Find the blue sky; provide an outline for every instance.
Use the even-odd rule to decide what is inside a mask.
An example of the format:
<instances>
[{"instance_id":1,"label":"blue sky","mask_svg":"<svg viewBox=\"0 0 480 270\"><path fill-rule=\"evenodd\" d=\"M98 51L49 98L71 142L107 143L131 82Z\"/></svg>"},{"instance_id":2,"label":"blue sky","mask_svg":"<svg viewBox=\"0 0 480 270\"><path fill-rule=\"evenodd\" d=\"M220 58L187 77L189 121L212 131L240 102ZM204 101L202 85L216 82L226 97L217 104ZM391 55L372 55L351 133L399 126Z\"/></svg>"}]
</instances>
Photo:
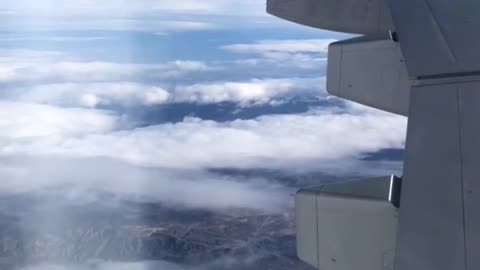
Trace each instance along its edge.
<instances>
[{"instance_id":1,"label":"blue sky","mask_svg":"<svg viewBox=\"0 0 480 270\"><path fill-rule=\"evenodd\" d=\"M66 184L84 188L94 187L123 195L134 195L186 207L215 209L233 207L246 207L264 211L282 211L290 189L260 177L240 181L211 173L211 168L264 169L297 172L321 172L340 175L376 175L399 171L402 167L397 153L387 149L403 148L407 119L329 97L325 90L325 75L328 43L350 36L295 25L266 15L264 1L204 0L71 1L49 0L7 0L0 3L0 178L8 180L0 182L0 192L10 194ZM216 194L215 200L205 200L205 193ZM372 158L372 153L382 153Z\"/></svg>"}]
</instances>

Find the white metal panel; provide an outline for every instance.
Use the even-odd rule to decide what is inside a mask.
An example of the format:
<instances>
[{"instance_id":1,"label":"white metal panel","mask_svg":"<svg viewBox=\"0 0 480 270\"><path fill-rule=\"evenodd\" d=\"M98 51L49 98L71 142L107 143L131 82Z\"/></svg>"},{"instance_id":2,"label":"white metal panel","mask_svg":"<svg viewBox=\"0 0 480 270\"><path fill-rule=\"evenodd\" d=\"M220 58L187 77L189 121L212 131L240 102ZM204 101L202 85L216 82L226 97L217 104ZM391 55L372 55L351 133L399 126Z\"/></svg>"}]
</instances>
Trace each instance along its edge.
<instances>
[{"instance_id":1,"label":"white metal panel","mask_svg":"<svg viewBox=\"0 0 480 270\"><path fill-rule=\"evenodd\" d=\"M329 48L329 56L327 74L327 89L330 94L379 109L406 116L408 115L409 97L411 85L407 73L404 61L398 44L390 40L365 37L332 43Z\"/></svg>"},{"instance_id":2,"label":"white metal panel","mask_svg":"<svg viewBox=\"0 0 480 270\"><path fill-rule=\"evenodd\" d=\"M387 33L392 27L392 20L385 0L267 0L267 12L278 17L301 24L313 27L329 30L342 32L364 34L370 34Z\"/></svg>"}]
</instances>

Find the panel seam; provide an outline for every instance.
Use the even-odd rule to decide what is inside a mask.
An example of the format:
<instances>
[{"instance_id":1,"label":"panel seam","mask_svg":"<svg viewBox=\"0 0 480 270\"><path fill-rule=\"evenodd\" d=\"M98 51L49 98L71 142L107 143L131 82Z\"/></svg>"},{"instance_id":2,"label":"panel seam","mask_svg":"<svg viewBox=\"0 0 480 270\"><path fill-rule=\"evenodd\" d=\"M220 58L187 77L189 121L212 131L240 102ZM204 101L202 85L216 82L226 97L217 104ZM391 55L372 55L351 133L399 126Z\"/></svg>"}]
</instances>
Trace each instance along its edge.
<instances>
[{"instance_id":1,"label":"panel seam","mask_svg":"<svg viewBox=\"0 0 480 270\"><path fill-rule=\"evenodd\" d=\"M316 231L316 242L317 250L316 248L317 264L317 268L320 268L320 258L319 251L320 253L319 246L319 240L320 242L319 235L319 230L318 217L319 219L318 212L318 197L319 193L317 192L315 196L315 203L316 211L315 215Z\"/></svg>"},{"instance_id":2,"label":"panel seam","mask_svg":"<svg viewBox=\"0 0 480 270\"><path fill-rule=\"evenodd\" d=\"M342 95L342 91L341 86L343 71L343 52L344 48L342 45L340 48L340 60L339 71L338 69L339 74L338 83L337 81L339 95Z\"/></svg>"},{"instance_id":3,"label":"panel seam","mask_svg":"<svg viewBox=\"0 0 480 270\"><path fill-rule=\"evenodd\" d=\"M457 86L456 92L457 98L457 106L458 128L459 134L458 136L460 160L460 172L461 184L462 206L462 216L463 234L464 256L464 266L466 270L468 270L467 242L466 227L466 222L465 199L465 195L464 172L463 156L463 152L462 135L463 135L462 128L463 126L461 113L460 90Z\"/></svg>"},{"instance_id":4,"label":"panel seam","mask_svg":"<svg viewBox=\"0 0 480 270\"><path fill-rule=\"evenodd\" d=\"M430 16L429 16L433 25L435 31L440 38L442 43L444 46L447 52L449 58L452 63L456 63L457 60L454 52L450 45L444 32L439 22L429 1L430 0L423 0L423 2L427 9Z\"/></svg>"}]
</instances>

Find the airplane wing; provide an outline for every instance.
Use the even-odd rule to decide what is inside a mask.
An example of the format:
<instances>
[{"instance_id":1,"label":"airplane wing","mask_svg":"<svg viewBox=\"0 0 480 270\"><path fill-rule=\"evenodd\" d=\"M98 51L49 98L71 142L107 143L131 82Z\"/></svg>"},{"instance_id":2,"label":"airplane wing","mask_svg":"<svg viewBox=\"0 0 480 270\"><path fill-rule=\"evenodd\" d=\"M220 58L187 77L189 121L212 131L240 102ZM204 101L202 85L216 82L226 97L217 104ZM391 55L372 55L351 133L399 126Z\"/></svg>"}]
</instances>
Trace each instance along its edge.
<instances>
[{"instance_id":1,"label":"airplane wing","mask_svg":"<svg viewBox=\"0 0 480 270\"><path fill-rule=\"evenodd\" d=\"M329 46L327 89L329 93L338 97L383 110L407 116L408 112L408 105L411 83L408 77L402 53L398 44L390 39L389 32L393 27L389 10L384 0L267 0L267 12L281 18L305 25L330 30L367 35L361 37L334 43Z\"/></svg>"},{"instance_id":2,"label":"airplane wing","mask_svg":"<svg viewBox=\"0 0 480 270\"><path fill-rule=\"evenodd\" d=\"M385 33L392 28L392 20L385 0L283 0L267 0L267 12L275 16L297 23L317 28L341 32L354 33L366 35Z\"/></svg>"},{"instance_id":3,"label":"airplane wing","mask_svg":"<svg viewBox=\"0 0 480 270\"><path fill-rule=\"evenodd\" d=\"M268 12L284 19L313 27L364 35L364 37L333 43L330 47L326 87L331 94L380 109L409 116L401 203L397 224L388 203L377 198L360 198L354 194L325 194L324 189L297 193L297 225L299 229L299 257L321 269L358 270L480 270L480 213L478 209L480 202L480 124L478 118L480 112L480 1L470 0L267 0ZM319 251L322 246L322 254L307 253L312 249ZM394 240L396 235L394 251L387 250ZM371 185L371 179L360 183L366 186Z\"/></svg>"}]
</instances>

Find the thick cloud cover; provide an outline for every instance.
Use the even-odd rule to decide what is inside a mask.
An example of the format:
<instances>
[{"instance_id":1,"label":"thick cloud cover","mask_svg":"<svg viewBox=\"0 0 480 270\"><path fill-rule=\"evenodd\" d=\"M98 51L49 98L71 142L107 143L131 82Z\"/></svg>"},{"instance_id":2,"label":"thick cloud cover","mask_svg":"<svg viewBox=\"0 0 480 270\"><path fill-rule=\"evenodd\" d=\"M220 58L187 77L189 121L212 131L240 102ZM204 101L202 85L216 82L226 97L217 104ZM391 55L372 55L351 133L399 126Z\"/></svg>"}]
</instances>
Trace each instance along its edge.
<instances>
[{"instance_id":1,"label":"thick cloud cover","mask_svg":"<svg viewBox=\"0 0 480 270\"><path fill-rule=\"evenodd\" d=\"M118 105L124 106L151 105L170 103L209 103L232 102L237 103L243 106L257 104L270 103L289 96L308 94L319 96L325 96L324 83L324 78L319 79L309 78L285 78L283 79L253 79L249 81L199 83L191 85L183 85L163 87L139 83L123 82L95 83L67 83L47 84L16 88L9 90L7 95L9 99L36 103L78 107L87 107L94 108L99 106Z\"/></svg>"},{"instance_id":2,"label":"thick cloud cover","mask_svg":"<svg viewBox=\"0 0 480 270\"><path fill-rule=\"evenodd\" d=\"M235 208L249 208L264 211L281 211L286 207L288 189L260 178L236 180L235 178L222 177L201 171L210 168L265 168L287 170L310 170L349 175L363 170L365 174L382 172L386 167L368 170L368 164L357 162L361 154L385 148L402 147L405 119L361 108L350 108L348 112L313 111L302 115L266 116L251 120L220 123L192 118L176 124L167 124L129 130L115 130L115 118L101 111L51 108L45 105L18 106L14 104L2 103L0 114L15 114L15 110L34 110L42 113L31 113L22 120L3 118L1 127L4 141L0 147L1 164L0 173L3 180L0 186L2 193L28 192L53 186L69 185L81 189L97 188L117 194L188 207L216 209Z\"/></svg>"},{"instance_id":3,"label":"thick cloud cover","mask_svg":"<svg viewBox=\"0 0 480 270\"><path fill-rule=\"evenodd\" d=\"M179 102L208 103L233 102L243 105L268 103L274 101L278 98L283 98L287 96L309 94L320 96L325 96L325 91L322 87L324 84L324 78L317 79L315 78L285 78L283 79L253 79L249 81L239 82L219 82L189 85L177 87L174 93L173 100Z\"/></svg>"},{"instance_id":4,"label":"thick cloud cover","mask_svg":"<svg viewBox=\"0 0 480 270\"><path fill-rule=\"evenodd\" d=\"M332 109L318 109L304 114L288 115L269 115L249 120L238 120L222 123L194 118L190 118L175 124L170 123L139 128L124 127L120 117L108 111L65 108L37 104L0 102L0 128L3 140L0 146L0 175L3 180L0 189L3 194L25 192L51 187L68 185L83 190L91 188L101 189L116 194L196 208L222 209L229 208L249 208L264 211L283 211L289 189L260 178L248 178L222 177L205 171L211 168L266 168L276 170L320 171L341 175L356 175L360 170L365 174L381 174L395 168L398 164L359 162L364 153L377 151L381 149L402 147L404 139L405 119L400 117L356 106Z\"/></svg>"},{"instance_id":5,"label":"thick cloud cover","mask_svg":"<svg viewBox=\"0 0 480 270\"><path fill-rule=\"evenodd\" d=\"M83 157L104 156L123 160L139 165L178 168L239 167L282 167L302 163L306 166L311 162L332 161L358 157L361 153L372 152L385 148L400 148L404 140L405 119L387 114L369 110L338 113L330 110L318 110L306 114L265 116L250 120L239 120L223 123L190 118L181 123L157 125L129 130L110 130L106 132L100 127L98 132L85 134L85 127L81 120L72 122L63 119L69 115L60 113L48 118L43 118L43 114L26 117L21 126L31 127L32 140L14 139L20 131L16 119L4 119L2 135L12 139L4 143L0 150L2 154L65 155ZM111 121L106 121L103 113L92 114L88 111L87 115L93 122L109 127L113 126ZM1 106L0 114L8 115L16 107L8 106ZM57 127L57 123L66 123L68 136L63 136L65 127ZM51 120L54 128L48 129L48 133L43 131L45 126L49 127ZM79 115L76 119L82 119L83 115Z\"/></svg>"},{"instance_id":6,"label":"thick cloud cover","mask_svg":"<svg viewBox=\"0 0 480 270\"><path fill-rule=\"evenodd\" d=\"M266 15L264 0L140 0L136 1L118 0L7 0L0 3L0 184L1 216L13 219L3 224L19 234L6 234L7 244L20 252L19 262L40 264L25 266L20 270L147 270L214 269L255 267L263 256L287 269L284 259L294 264L293 194L297 188L340 179L384 175L401 170L401 161L369 158L379 150L404 147L406 119L329 97L325 90L325 73L328 44L339 35L312 30L288 31L290 24ZM78 231L79 248L99 249L84 236L98 237L88 226L96 227L102 235L103 226L146 225L146 233L171 229L174 237L182 226L188 231L198 222L205 225L205 237L209 236L214 225L221 237L229 230L236 236L232 244L239 249L214 262L216 255L204 259L205 265L188 267L164 262L137 262L83 261L98 256L88 252L77 258L76 244L63 236L74 231L76 225L86 226L87 232ZM75 257L71 264L64 265L51 257L37 257L20 243L28 237L35 249L49 251L37 239L56 242L51 233L68 242L53 249L54 253L66 251ZM264 233L283 252L271 251L272 242L254 239ZM243 224L245 215L254 224L250 229ZM112 240L109 244L115 250L118 245ZM9 237L20 242L10 245ZM272 216L280 217L280 224L276 223ZM193 249L182 244L188 254ZM273 228L266 228L267 222L272 222ZM115 217L126 221L120 225ZM191 241L198 241L194 232ZM250 27L252 35L245 35Z\"/></svg>"},{"instance_id":7,"label":"thick cloud cover","mask_svg":"<svg viewBox=\"0 0 480 270\"><path fill-rule=\"evenodd\" d=\"M3 140L0 143L3 149L11 142L17 140L34 140L34 138L42 137L47 138L51 136L60 136L66 138L73 136L79 136L110 131L115 128L116 121L116 117L106 111L99 110L95 111L71 108L61 108L52 106L30 103L10 102L0 101L0 136Z\"/></svg>"},{"instance_id":8,"label":"thick cloud cover","mask_svg":"<svg viewBox=\"0 0 480 270\"><path fill-rule=\"evenodd\" d=\"M285 210L289 202L288 195L290 191L285 187L262 178L238 179L234 177L223 176L196 169L181 170L168 168L150 168L135 166L128 163L105 158L84 158L42 156L36 157L8 155L0 157L0 176L3 180L0 184L0 194L12 194L33 193L59 187L69 187L62 192L66 200L81 204L99 200L92 191L98 190L133 200L149 202L159 202L172 207L200 208L214 210L223 210L233 208L246 208L266 212L281 212Z\"/></svg>"},{"instance_id":9,"label":"thick cloud cover","mask_svg":"<svg viewBox=\"0 0 480 270\"><path fill-rule=\"evenodd\" d=\"M316 76L301 76L309 63L314 63L313 67L323 66L328 40L307 40L272 40L234 44L222 48L240 58L232 61L195 61L183 60L145 64L98 61L86 60L63 52L26 50L0 50L0 82L3 87L0 91L0 177L5 180L0 184L1 193L28 192L49 187L70 185L79 190L98 188L117 194L188 207L216 209L235 208L249 208L265 211L280 211L284 208L289 189L263 178L249 178L223 177L207 171L213 168L234 168L241 169L262 168L287 171L316 171L344 175L358 174L360 170L368 175L398 169L398 163L362 161L364 154L387 148L399 148L403 146L406 122L404 118L339 101L332 107L312 107L306 113L264 115L246 120L220 122L187 116L183 121L138 127L128 117L131 110L177 103L202 104L221 104L227 102L235 104L237 110L264 105L288 104L292 98L313 97L317 100L327 100L325 80L320 70ZM257 64L249 61L260 61L271 69L279 63L292 64L293 73L290 77L268 76L253 76L245 80L230 79L228 75L244 64ZM302 55L306 57L296 65L292 60ZM246 53L258 57L251 59L240 57Z\"/></svg>"}]
</instances>

